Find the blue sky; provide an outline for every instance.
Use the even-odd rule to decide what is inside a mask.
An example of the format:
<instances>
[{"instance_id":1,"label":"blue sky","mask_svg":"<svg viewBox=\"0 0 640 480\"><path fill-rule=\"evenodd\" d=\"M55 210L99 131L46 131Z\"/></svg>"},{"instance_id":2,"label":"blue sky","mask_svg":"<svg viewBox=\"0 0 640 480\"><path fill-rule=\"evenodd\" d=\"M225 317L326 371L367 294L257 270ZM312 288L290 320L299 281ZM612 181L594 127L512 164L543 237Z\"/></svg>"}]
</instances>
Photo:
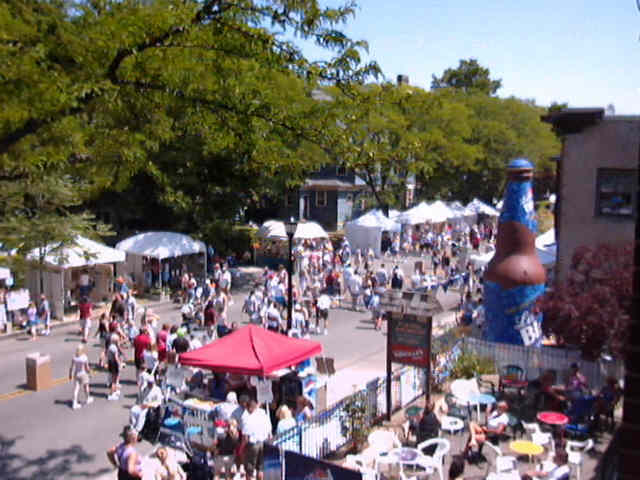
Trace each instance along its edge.
<instances>
[{"instance_id":1,"label":"blue sky","mask_svg":"<svg viewBox=\"0 0 640 480\"><path fill-rule=\"evenodd\" d=\"M439 75L447 68L457 66L460 59L473 57L490 70L493 78L501 78L503 83L497 95L533 99L540 105L549 105L552 101L567 102L572 107L599 106L614 104L617 114L640 114L640 13L636 7L636 0L461 0L359 0L360 7L356 17L346 25L345 31L351 38L368 40L370 48L370 58L377 61L388 79L394 80L397 74L408 74L411 84L429 88L432 74ZM303 50L312 59L321 55L320 50L306 45ZM335 5L339 0L325 0L324 5Z\"/></svg>"}]
</instances>

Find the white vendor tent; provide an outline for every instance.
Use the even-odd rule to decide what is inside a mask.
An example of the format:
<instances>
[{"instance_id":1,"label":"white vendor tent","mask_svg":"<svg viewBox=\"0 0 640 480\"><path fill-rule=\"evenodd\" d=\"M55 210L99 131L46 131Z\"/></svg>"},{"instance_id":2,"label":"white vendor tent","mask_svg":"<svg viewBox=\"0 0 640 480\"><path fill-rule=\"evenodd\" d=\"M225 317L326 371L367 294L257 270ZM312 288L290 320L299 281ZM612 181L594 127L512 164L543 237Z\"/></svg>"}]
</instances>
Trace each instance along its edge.
<instances>
[{"instance_id":1,"label":"white vendor tent","mask_svg":"<svg viewBox=\"0 0 640 480\"><path fill-rule=\"evenodd\" d=\"M203 254L204 258L204 272L206 277L207 266L206 261L206 245L202 242L194 239L188 235L175 232L153 231L138 234L121 241L114 247L126 253L127 259L124 271L138 280L144 278L144 257L152 258L160 262L164 260L188 255ZM160 276L160 286L162 286L162 276Z\"/></svg>"},{"instance_id":2,"label":"white vendor tent","mask_svg":"<svg viewBox=\"0 0 640 480\"><path fill-rule=\"evenodd\" d=\"M204 243L193 239L187 235L174 232L146 232L128 238L116 244L116 249L120 250L129 254L150 257L160 259L172 258L181 256L206 252L206 247Z\"/></svg>"},{"instance_id":3,"label":"white vendor tent","mask_svg":"<svg viewBox=\"0 0 640 480\"><path fill-rule=\"evenodd\" d=\"M309 239L324 238L328 238L328 234L318 223L314 222L299 222L296 227L296 231L293 238L296 239Z\"/></svg>"},{"instance_id":4,"label":"white vendor tent","mask_svg":"<svg viewBox=\"0 0 640 480\"><path fill-rule=\"evenodd\" d=\"M476 198L475 198L465 207L469 210L477 214L482 214L494 217L501 215L499 211L487 204Z\"/></svg>"},{"instance_id":5,"label":"white vendor tent","mask_svg":"<svg viewBox=\"0 0 640 480\"><path fill-rule=\"evenodd\" d=\"M445 222L450 219L456 218L456 212L449 207L446 203L440 200L438 200L429 205L429 221L432 223L441 223Z\"/></svg>"},{"instance_id":6,"label":"white vendor tent","mask_svg":"<svg viewBox=\"0 0 640 480\"><path fill-rule=\"evenodd\" d=\"M380 254L382 232L386 231L397 232L401 231L401 225L395 221L388 218L379 210L371 210L362 216L350 222L347 222L345 226L346 236L352 249L360 249L365 253L370 247L378 258Z\"/></svg>"},{"instance_id":7,"label":"white vendor tent","mask_svg":"<svg viewBox=\"0 0 640 480\"><path fill-rule=\"evenodd\" d=\"M395 217L395 220L403 224L408 224L413 225L425 223L429 221L430 217L430 206L426 202L422 202L417 205L409 209Z\"/></svg>"},{"instance_id":8,"label":"white vendor tent","mask_svg":"<svg viewBox=\"0 0 640 480\"><path fill-rule=\"evenodd\" d=\"M53 314L60 318L63 314L66 292L74 291L79 285L80 276L87 273L93 280L93 288L90 295L92 302L100 301L111 293L113 280L113 264L125 262L125 253L100 243L78 235L72 245L49 245L43 248L42 252L38 249L33 250L25 257L31 262L32 268L26 274L26 286L31 292L32 298L36 298L43 292L49 299ZM41 273L37 265L42 253L44 256L44 269ZM42 273L42 289L40 279Z\"/></svg>"},{"instance_id":9,"label":"white vendor tent","mask_svg":"<svg viewBox=\"0 0 640 480\"><path fill-rule=\"evenodd\" d=\"M306 239L329 238L327 233L317 222L298 222L296 230L293 239ZM260 228L258 233L262 238L275 239L287 239L287 236L284 222L275 220L267 220Z\"/></svg>"},{"instance_id":10,"label":"white vendor tent","mask_svg":"<svg viewBox=\"0 0 640 480\"><path fill-rule=\"evenodd\" d=\"M554 228L551 229L537 237L535 241L536 246L536 250L540 258L541 262L544 266L550 266L556 263L557 248Z\"/></svg>"},{"instance_id":11,"label":"white vendor tent","mask_svg":"<svg viewBox=\"0 0 640 480\"><path fill-rule=\"evenodd\" d=\"M10 278L11 277L11 273L9 268L4 267L0 267L0 280L5 280Z\"/></svg>"},{"instance_id":12,"label":"white vendor tent","mask_svg":"<svg viewBox=\"0 0 640 480\"><path fill-rule=\"evenodd\" d=\"M49 265L59 267L63 269L100 264L117 263L125 261L125 254L121 251L89 239L84 237L78 236L74 241L74 245L70 246L65 246L60 248L56 245L50 245L44 248L44 262ZM27 259L33 261L39 261L40 253L39 249L34 249L27 255Z\"/></svg>"}]
</instances>

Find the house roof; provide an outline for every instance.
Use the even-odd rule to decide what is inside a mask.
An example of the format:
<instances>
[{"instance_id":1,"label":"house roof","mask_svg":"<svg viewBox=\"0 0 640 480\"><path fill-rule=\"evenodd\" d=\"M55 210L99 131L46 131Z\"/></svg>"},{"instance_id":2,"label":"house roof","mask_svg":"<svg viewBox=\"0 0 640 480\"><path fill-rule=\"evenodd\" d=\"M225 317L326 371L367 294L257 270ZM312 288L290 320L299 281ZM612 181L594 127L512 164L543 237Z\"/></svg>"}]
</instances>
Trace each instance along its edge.
<instances>
[{"instance_id":1,"label":"house roof","mask_svg":"<svg viewBox=\"0 0 640 480\"><path fill-rule=\"evenodd\" d=\"M328 190L351 191L362 190L364 186L362 185L357 185L353 183L336 179L307 179L301 189L304 190Z\"/></svg>"},{"instance_id":2,"label":"house roof","mask_svg":"<svg viewBox=\"0 0 640 480\"><path fill-rule=\"evenodd\" d=\"M579 133L587 127L595 124L602 120L604 116L604 108L569 108L554 112L541 116L541 121L552 124L555 131L561 134L568 134Z\"/></svg>"}]
</instances>

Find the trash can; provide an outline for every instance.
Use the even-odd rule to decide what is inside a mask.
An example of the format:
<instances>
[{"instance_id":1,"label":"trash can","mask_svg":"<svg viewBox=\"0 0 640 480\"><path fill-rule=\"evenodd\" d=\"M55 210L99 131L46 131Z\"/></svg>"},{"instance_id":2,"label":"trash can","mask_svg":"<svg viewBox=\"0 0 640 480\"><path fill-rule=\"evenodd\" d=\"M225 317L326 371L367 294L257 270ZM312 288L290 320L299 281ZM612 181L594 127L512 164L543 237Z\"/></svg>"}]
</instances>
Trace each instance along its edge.
<instances>
[{"instance_id":1,"label":"trash can","mask_svg":"<svg viewBox=\"0 0 640 480\"><path fill-rule=\"evenodd\" d=\"M27 388L36 391L44 390L52 387L51 359L49 355L41 355L38 352L27 355L26 360L26 380Z\"/></svg>"}]
</instances>

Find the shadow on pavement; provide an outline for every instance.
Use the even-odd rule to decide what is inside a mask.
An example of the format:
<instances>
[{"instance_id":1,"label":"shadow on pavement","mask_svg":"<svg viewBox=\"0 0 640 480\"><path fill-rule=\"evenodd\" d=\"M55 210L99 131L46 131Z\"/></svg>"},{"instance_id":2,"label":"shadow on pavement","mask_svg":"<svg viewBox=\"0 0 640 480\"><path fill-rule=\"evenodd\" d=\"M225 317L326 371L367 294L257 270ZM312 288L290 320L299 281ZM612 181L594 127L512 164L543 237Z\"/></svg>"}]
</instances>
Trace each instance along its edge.
<instances>
[{"instance_id":1,"label":"shadow on pavement","mask_svg":"<svg viewBox=\"0 0 640 480\"><path fill-rule=\"evenodd\" d=\"M94 460L94 455L88 455L81 446L75 445L65 448L48 450L41 456L34 459L28 458L16 452L16 443L24 437L16 437L11 439L0 434L0 478L4 480L28 480L32 479L47 480L74 478L93 478L110 472L112 468L102 468L93 472L83 471L82 464Z\"/></svg>"}]
</instances>

